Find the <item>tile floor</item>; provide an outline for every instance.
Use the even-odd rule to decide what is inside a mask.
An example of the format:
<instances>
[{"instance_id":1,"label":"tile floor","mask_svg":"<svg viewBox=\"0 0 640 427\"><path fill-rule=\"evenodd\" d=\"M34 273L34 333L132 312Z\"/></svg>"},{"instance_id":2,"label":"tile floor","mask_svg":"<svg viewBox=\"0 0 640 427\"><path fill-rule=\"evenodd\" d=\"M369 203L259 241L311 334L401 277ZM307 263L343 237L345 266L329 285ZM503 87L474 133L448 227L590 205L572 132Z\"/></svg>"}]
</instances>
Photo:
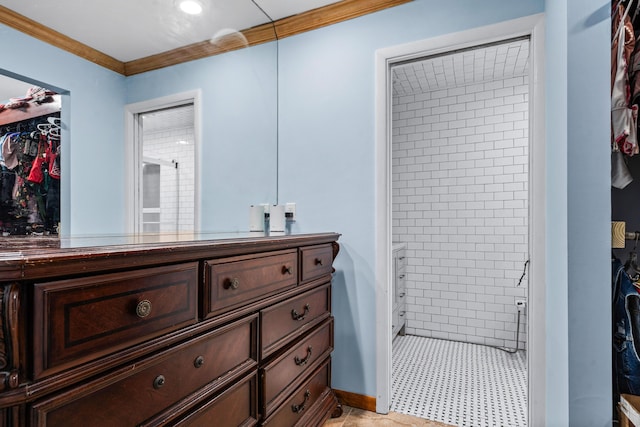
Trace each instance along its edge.
<instances>
[{"instance_id":1,"label":"tile floor","mask_svg":"<svg viewBox=\"0 0 640 427\"><path fill-rule=\"evenodd\" d=\"M526 426L527 403L526 388L526 358L523 351L511 354L486 346L406 335L396 337L393 343L393 389L391 410L397 412L462 427L479 427L500 426L519 427Z\"/></svg>"},{"instance_id":2,"label":"tile floor","mask_svg":"<svg viewBox=\"0 0 640 427\"><path fill-rule=\"evenodd\" d=\"M324 427L452 427L435 421L431 421L408 415L391 412L385 416L374 412L370 412L360 409L343 406L343 413L341 417L333 419L329 419L324 425Z\"/></svg>"}]
</instances>

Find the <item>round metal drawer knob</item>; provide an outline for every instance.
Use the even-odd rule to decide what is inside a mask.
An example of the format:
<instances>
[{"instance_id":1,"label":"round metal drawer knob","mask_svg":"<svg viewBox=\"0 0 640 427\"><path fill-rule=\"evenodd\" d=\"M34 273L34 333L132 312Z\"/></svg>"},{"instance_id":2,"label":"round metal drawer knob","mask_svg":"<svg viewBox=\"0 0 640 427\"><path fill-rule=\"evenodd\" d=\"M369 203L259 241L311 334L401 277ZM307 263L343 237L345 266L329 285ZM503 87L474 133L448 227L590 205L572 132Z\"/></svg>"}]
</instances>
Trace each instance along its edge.
<instances>
[{"instance_id":1,"label":"round metal drawer knob","mask_svg":"<svg viewBox=\"0 0 640 427\"><path fill-rule=\"evenodd\" d=\"M204 364L204 357L202 356L198 356L194 361L194 366L197 368L199 368L203 366Z\"/></svg>"},{"instance_id":2,"label":"round metal drawer knob","mask_svg":"<svg viewBox=\"0 0 640 427\"><path fill-rule=\"evenodd\" d=\"M166 381L164 376L162 375L158 375L154 380L153 385L154 389L159 389L164 385Z\"/></svg>"},{"instance_id":3,"label":"round metal drawer knob","mask_svg":"<svg viewBox=\"0 0 640 427\"><path fill-rule=\"evenodd\" d=\"M235 290L239 288L239 284L240 282L238 278L234 278L232 279L228 279L226 280L224 285L225 289L231 289Z\"/></svg>"},{"instance_id":4,"label":"round metal drawer knob","mask_svg":"<svg viewBox=\"0 0 640 427\"><path fill-rule=\"evenodd\" d=\"M136 315L141 318L145 318L145 317L149 316L152 310L152 305L150 301L148 300L143 300L138 303L136 307Z\"/></svg>"}]
</instances>

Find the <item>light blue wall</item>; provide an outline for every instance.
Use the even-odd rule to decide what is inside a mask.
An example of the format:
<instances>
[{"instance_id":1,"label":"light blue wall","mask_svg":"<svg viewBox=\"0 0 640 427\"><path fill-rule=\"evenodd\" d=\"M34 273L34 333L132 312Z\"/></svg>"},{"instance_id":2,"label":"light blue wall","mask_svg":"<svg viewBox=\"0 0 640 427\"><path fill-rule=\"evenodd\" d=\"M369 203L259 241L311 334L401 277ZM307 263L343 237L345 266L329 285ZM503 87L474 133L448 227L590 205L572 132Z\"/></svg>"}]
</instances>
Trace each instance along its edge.
<instances>
[{"instance_id":1,"label":"light blue wall","mask_svg":"<svg viewBox=\"0 0 640 427\"><path fill-rule=\"evenodd\" d=\"M611 424L612 408L611 391L610 219L610 158L608 141L610 137L610 2L598 0L546 0L547 30L546 56L547 60L547 251L547 426L605 426Z\"/></svg>"},{"instance_id":2,"label":"light blue wall","mask_svg":"<svg viewBox=\"0 0 640 427\"><path fill-rule=\"evenodd\" d=\"M375 396L374 173L374 53L377 49L546 11L547 217L547 425L605 426L611 423L610 405L609 205L608 102L609 36L608 1L590 0L501 0L444 2L437 0L417 0L411 3L280 41L280 101L279 202L294 201L298 204L297 232L336 231L343 233L334 290L333 305L336 318L336 346L332 382L337 389ZM71 128L69 150L62 156L71 179L62 204L70 207L71 233L119 232L124 229L124 177L123 114L123 104L199 87L187 82L192 78L203 79L203 212L216 212L218 204L228 202L242 208L237 215L244 217L247 193L252 199L264 196L251 185L264 172L259 160L238 155L249 150L243 142L268 131L256 115L263 109L240 94L247 81L252 89L261 78L242 53L208 59L167 69L128 79L0 25L1 46L0 67L27 78L71 93L68 124ZM203 226L215 227L216 222L231 219L214 213L209 218L203 213ZM235 191L223 200L214 196L222 185ZM231 72L231 62L246 62L242 73ZM231 113L237 106L250 106L248 116ZM214 129L226 129L220 142L210 136ZM248 185L237 185L237 177L249 173ZM243 129L242 142L231 130ZM234 153L225 152L234 143L240 150ZM233 161L218 161L229 153Z\"/></svg>"},{"instance_id":3,"label":"light blue wall","mask_svg":"<svg viewBox=\"0 0 640 427\"><path fill-rule=\"evenodd\" d=\"M546 298L546 339L547 370L546 375L547 396L546 403L547 418L550 426L569 426L568 404L569 400L568 367L569 360L568 341L568 287L567 176L567 106L568 102L567 81L567 5L565 1L547 0L545 5L546 23L546 75L554 78L546 78L546 111L547 141L553 141L553 144L547 143L546 165L547 169L547 234L552 239L547 239L546 256L547 281Z\"/></svg>"},{"instance_id":4,"label":"light blue wall","mask_svg":"<svg viewBox=\"0 0 640 427\"><path fill-rule=\"evenodd\" d=\"M38 83L71 95L63 98L63 109L69 109L69 115L63 115L63 126L71 129L67 134L70 140L64 144L61 158L63 175L62 187L63 234L121 233L124 229L125 220L124 197L124 159L123 133L124 77L78 57L44 43L0 24L0 69L10 71L14 76L33 83Z\"/></svg>"},{"instance_id":5,"label":"light blue wall","mask_svg":"<svg viewBox=\"0 0 640 427\"><path fill-rule=\"evenodd\" d=\"M463 0L444 2L437 0L418 0L407 4L325 28L280 40L280 69L279 188L281 202L297 201L297 229L304 232L335 231L342 233L340 253L336 261L337 272L333 294L333 308L336 319L335 348L333 366L333 386L338 389L370 396L376 396L375 371L375 231L374 227L375 191L375 121L374 55L377 49L463 30L542 12L543 0L517 1L483 1Z\"/></svg>"},{"instance_id":6,"label":"light blue wall","mask_svg":"<svg viewBox=\"0 0 640 427\"><path fill-rule=\"evenodd\" d=\"M70 131L64 133L62 160L62 221L64 235L118 234L126 231L125 202L125 181L124 108L126 104L196 89L202 90L202 134L200 164L201 172L201 229L208 231L248 231L248 205L260 203L275 203L277 198L277 160L276 45L270 43L127 78L0 24L0 36L3 40L0 50L0 69L14 77L63 92L63 126Z\"/></svg>"},{"instance_id":7,"label":"light blue wall","mask_svg":"<svg viewBox=\"0 0 640 427\"><path fill-rule=\"evenodd\" d=\"M610 144L610 2L599 0L568 0L567 14L567 151L568 312L569 424L573 426L606 426L611 421L611 272ZM549 145L558 139L549 137ZM549 115L556 110L552 106Z\"/></svg>"},{"instance_id":8,"label":"light blue wall","mask_svg":"<svg viewBox=\"0 0 640 427\"><path fill-rule=\"evenodd\" d=\"M248 205L263 203L275 203L277 198L277 113L276 46L274 42L256 46L129 77L126 82L127 103L133 103L192 90L201 90L202 110L201 118L202 134L200 162L201 178L201 231L248 231Z\"/></svg>"}]
</instances>

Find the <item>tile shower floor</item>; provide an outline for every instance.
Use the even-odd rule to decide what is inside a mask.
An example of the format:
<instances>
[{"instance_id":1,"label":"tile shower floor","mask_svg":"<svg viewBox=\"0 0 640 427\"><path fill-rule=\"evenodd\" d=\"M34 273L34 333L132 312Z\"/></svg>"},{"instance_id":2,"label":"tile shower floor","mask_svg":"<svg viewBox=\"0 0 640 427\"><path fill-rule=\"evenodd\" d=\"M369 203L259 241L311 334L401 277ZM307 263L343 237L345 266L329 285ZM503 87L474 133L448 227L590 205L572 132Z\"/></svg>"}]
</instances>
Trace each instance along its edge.
<instances>
[{"instance_id":1,"label":"tile shower floor","mask_svg":"<svg viewBox=\"0 0 640 427\"><path fill-rule=\"evenodd\" d=\"M402 413L458 426L471 427L498 426L513 427L526 426L527 403L526 370L526 358L523 351L511 354L486 346L406 335L396 337L393 342L393 375L391 411Z\"/></svg>"}]
</instances>

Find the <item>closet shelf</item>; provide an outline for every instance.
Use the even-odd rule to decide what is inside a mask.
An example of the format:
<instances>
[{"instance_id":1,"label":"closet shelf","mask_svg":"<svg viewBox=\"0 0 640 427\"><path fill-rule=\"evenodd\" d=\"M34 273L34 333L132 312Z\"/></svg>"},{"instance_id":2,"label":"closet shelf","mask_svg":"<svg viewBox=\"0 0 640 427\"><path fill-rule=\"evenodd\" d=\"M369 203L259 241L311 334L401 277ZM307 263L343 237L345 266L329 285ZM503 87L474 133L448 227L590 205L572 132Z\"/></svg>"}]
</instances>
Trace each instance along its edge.
<instances>
[{"instance_id":1,"label":"closet shelf","mask_svg":"<svg viewBox=\"0 0 640 427\"><path fill-rule=\"evenodd\" d=\"M0 111L0 126L50 114L60 112L61 108L61 96L57 94L52 96L53 100L50 102L39 104L30 101L27 108L7 109Z\"/></svg>"}]
</instances>

